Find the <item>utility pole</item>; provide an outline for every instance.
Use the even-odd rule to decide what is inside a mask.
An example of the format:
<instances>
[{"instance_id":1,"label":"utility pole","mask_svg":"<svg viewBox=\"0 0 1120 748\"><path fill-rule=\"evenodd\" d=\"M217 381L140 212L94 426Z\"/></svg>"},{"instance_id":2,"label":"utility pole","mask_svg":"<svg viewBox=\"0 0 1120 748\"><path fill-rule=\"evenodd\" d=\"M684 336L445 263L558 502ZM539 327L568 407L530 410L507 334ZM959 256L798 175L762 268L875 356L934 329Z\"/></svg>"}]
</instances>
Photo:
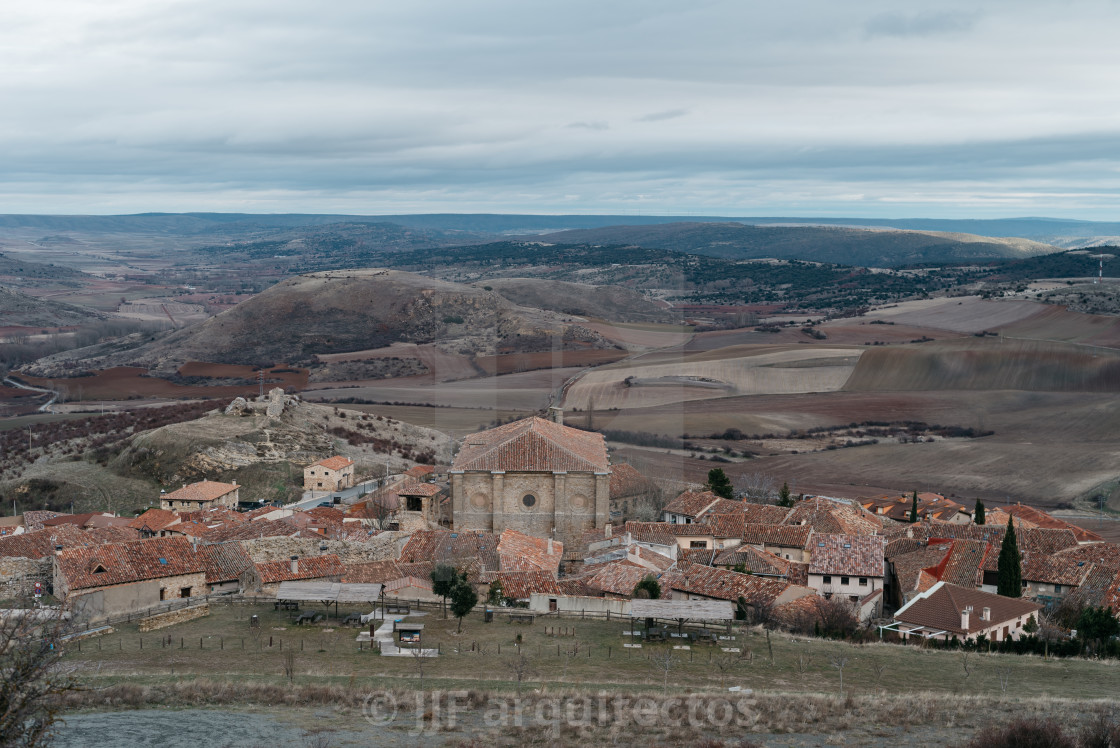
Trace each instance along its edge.
<instances>
[{"instance_id":1,"label":"utility pole","mask_svg":"<svg viewBox=\"0 0 1120 748\"><path fill-rule=\"evenodd\" d=\"M259 397L263 399L263 384L264 372L263 368L258 371L259 389Z\"/></svg>"}]
</instances>

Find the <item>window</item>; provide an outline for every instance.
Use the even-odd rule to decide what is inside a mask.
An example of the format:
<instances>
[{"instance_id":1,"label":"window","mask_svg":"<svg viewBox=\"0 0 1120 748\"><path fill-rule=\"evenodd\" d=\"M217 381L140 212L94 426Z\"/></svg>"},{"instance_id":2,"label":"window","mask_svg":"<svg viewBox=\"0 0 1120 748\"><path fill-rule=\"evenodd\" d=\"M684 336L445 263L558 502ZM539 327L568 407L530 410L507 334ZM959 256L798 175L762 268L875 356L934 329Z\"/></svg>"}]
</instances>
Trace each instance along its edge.
<instances>
[{"instance_id":1,"label":"window","mask_svg":"<svg viewBox=\"0 0 1120 748\"><path fill-rule=\"evenodd\" d=\"M869 580L865 577L860 577L859 580L859 585L862 586L867 586Z\"/></svg>"},{"instance_id":2,"label":"window","mask_svg":"<svg viewBox=\"0 0 1120 748\"><path fill-rule=\"evenodd\" d=\"M707 549L707 540L694 540L690 542L690 548L695 549Z\"/></svg>"},{"instance_id":3,"label":"window","mask_svg":"<svg viewBox=\"0 0 1120 748\"><path fill-rule=\"evenodd\" d=\"M1054 587L1054 591L1056 594L1061 593L1063 587L1059 584L1055 584Z\"/></svg>"},{"instance_id":4,"label":"window","mask_svg":"<svg viewBox=\"0 0 1120 748\"><path fill-rule=\"evenodd\" d=\"M841 578L841 585L845 586L849 585L850 581L849 577L845 576Z\"/></svg>"},{"instance_id":5,"label":"window","mask_svg":"<svg viewBox=\"0 0 1120 748\"><path fill-rule=\"evenodd\" d=\"M848 597L851 602L858 602L859 598L857 595L852 595Z\"/></svg>"},{"instance_id":6,"label":"window","mask_svg":"<svg viewBox=\"0 0 1120 748\"><path fill-rule=\"evenodd\" d=\"M823 583L826 584L831 584L832 582L832 577L829 575L824 575L823 578Z\"/></svg>"},{"instance_id":7,"label":"window","mask_svg":"<svg viewBox=\"0 0 1120 748\"><path fill-rule=\"evenodd\" d=\"M191 592L192 588L188 586L189 587L182 587L180 590L180 598L188 598L191 596Z\"/></svg>"},{"instance_id":8,"label":"window","mask_svg":"<svg viewBox=\"0 0 1120 748\"><path fill-rule=\"evenodd\" d=\"M162 588L161 587L160 592L159 599L162 601L166 599L166 589Z\"/></svg>"},{"instance_id":9,"label":"window","mask_svg":"<svg viewBox=\"0 0 1120 748\"><path fill-rule=\"evenodd\" d=\"M532 494L527 494L522 498L522 502L525 508L531 508L535 505L536 501L536 497Z\"/></svg>"}]
</instances>

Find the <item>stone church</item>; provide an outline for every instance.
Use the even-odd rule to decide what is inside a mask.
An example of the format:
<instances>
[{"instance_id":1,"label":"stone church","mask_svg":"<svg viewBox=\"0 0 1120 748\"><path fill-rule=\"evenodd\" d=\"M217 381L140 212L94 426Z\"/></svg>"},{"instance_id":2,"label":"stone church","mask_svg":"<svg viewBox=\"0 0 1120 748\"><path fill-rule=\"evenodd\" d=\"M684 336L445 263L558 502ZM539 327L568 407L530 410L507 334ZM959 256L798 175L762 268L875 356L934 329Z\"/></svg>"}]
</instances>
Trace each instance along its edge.
<instances>
[{"instance_id":1,"label":"stone church","mask_svg":"<svg viewBox=\"0 0 1120 748\"><path fill-rule=\"evenodd\" d=\"M554 421L533 417L467 436L453 461L450 471L454 529L459 530L484 530L499 533L508 528L541 538L551 537L566 542L586 530L604 527L609 520L609 504L611 468L603 435L568 427Z\"/></svg>"}]
</instances>

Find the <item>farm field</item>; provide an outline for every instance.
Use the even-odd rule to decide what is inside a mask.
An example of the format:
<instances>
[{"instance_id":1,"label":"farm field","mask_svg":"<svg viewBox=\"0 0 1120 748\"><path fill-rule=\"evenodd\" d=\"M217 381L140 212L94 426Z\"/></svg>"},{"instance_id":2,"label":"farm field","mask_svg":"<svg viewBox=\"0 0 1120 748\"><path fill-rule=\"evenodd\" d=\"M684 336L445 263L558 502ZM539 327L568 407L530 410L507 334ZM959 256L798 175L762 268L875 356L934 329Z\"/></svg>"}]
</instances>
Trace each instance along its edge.
<instances>
[{"instance_id":1,"label":"farm field","mask_svg":"<svg viewBox=\"0 0 1120 748\"><path fill-rule=\"evenodd\" d=\"M688 400L718 398L736 395L811 392L838 390L844 385L854 366L852 349L812 347L776 351L767 346L759 352L743 347L678 358L675 363L647 363L641 360L594 370L586 374L568 389L564 402L566 408L585 409L592 405L598 409L662 406ZM812 358L827 365L830 358L848 358L844 365L797 366L799 362ZM624 381L631 377L635 380L628 386ZM693 378L693 384L682 378Z\"/></svg>"},{"instance_id":2,"label":"farm field","mask_svg":"<svg viewBox=\"0 0 1120 748\"><path fill-rule=\"evenodd\" d=\"M868 320L879 319L916 327L941 329L970 334L988 330L994 331L1028 318L1045 308L1036 302L1021 300L986 300L976 296L937 298L903 302L893 305L869 311L865 316Z\"/></svg>"},{"instance_id":3,"label":"farm field","mask_svg":"<svg viewBox=\"0 0 1120 748\"><path fill-rule=\"evenodd\" d=\"M65 392L68 399L77 401L96 400L116 401L149 398L218 398L257 395L259 391L258 384L244 385L183 385L157 377L145 376L147 370L141 367L116 367L95 372L92 376L50 379L21 375L21 379L31 385ZM255 380L257 374L252 367L190 362L179 371L183 376L216 378L242 378ZM266 371L266 388L294 386L298 388L306 384L307 370L292 370L282 366Z\"/></svg>"},{"instance_id":4,"label":"farm field","mask_svg":"<svg viewBox=\"0 0 1120 748\"><path fill-rule=\"evenodd\" d=\"M422 377L383 380L366 385L333 386L329 385L311 386L302 395L309 400L329 400L352 397L380 403L432 405L468 408L502 409L535 411L547 408L552 392L582 369L573 367L503 375L494 377L437 383L425 382Z\"/></svg>"},{"instance_id":5,"label":"farm field","mask_svg":"<svg viewBox=\"0 0 1120 748\"><path fill-rule=\"evenodd\" d=\"M435 407L427 406L405 406L362 404L345 404L346 409L380 415L415 425L437 429L457 438L461 438L482 428L490 427L495 418L505 421L534 415L536 411L502 410L494 410L478 408Z\"/></svg>"},{"instance_id":6,"label":"farm field","mask_svg":"<svg viewBox=\"0 0 1120 748\"><path fill-rule=\"evenodd\" d=\"M692 334L690 328L677 325L626 323L615 323L603 320L593 320L581 323L581 325L630 350L644 350L682 345L688 341Z\"/></svg>"}]
</instances>

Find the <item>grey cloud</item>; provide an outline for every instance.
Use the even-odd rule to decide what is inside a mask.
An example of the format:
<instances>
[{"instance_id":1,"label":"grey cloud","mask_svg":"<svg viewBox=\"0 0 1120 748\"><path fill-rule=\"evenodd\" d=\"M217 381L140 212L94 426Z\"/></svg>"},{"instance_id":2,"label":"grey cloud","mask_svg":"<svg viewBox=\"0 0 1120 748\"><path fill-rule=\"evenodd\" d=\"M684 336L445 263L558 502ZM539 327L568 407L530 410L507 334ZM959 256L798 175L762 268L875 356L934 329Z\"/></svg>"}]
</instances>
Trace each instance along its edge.
<instances>
[{"instance_id":1,"label":"grey cloud","mask_svg":"<svg viewBox=\"0 0 1120 748\"><path fill-rule=\"evenodd\" d=\"M885 13L871 18L865 25L865 31L868 36L909 37L922 37L965 32L973 29L982 14L976 11L948 11L936 12L928 11L907 15L892 13Z\"/></svg>"},{"instance_id":2,"label":"grey cloud","mask_svg":"<svg viewBox=\"0 0 1120 748\"><path fill-rule=\"evenodd\" d=\"M641 122L655 122L673 119L685 116L689 113L686 109L673 109L659 112L650 113L637 118L636 121Z\"/></svg>"},{"instance_id":3,"label":"grey cloud","mask_svg":"<svg viewBox=\"0 0 1120 748\"><path fill-rule=\"evenodd\" d=\"M604 121L593 121L587 122L581 121L579 122L573 122L565 125L565 128L572 129L584 129L596 131L604 131L609 129L609 124Z\"/></svg>"}]
</instances>

